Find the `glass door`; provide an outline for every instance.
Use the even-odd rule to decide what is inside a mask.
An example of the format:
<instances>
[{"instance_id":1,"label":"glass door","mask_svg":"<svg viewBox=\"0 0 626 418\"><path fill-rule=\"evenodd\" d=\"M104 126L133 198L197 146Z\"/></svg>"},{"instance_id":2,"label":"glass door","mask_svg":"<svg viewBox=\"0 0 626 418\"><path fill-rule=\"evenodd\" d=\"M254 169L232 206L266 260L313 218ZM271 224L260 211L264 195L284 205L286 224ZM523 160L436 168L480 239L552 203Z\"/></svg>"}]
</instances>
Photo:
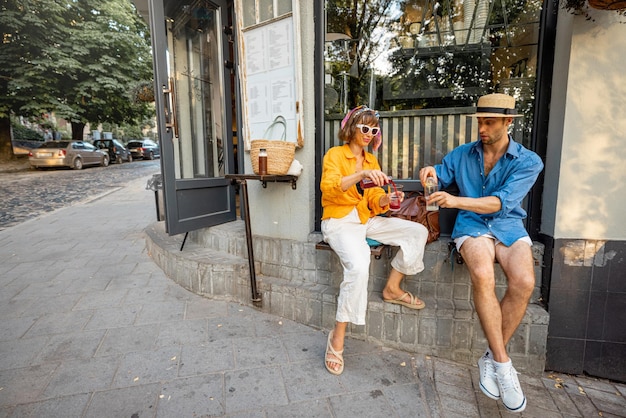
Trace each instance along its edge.
<instances>
[{"instance_id":1,"label":"glass door","mask_svg":"<svg viewBox=\"0 0 626 418\"><path fill-rule=\"evenodd\" d=\"M183 1L164 1L161 17L156 9L151 15L156 72L161 94L157 99L157 110L162 150L162 163L167 233L175 234L230 221L235 219L235 202L234 189L224 175L233 171L234 163L232 140L232 86L230 73L232 49L230 45L230 10L226 1L187 0Z\"/></svg>"}]
</instances>

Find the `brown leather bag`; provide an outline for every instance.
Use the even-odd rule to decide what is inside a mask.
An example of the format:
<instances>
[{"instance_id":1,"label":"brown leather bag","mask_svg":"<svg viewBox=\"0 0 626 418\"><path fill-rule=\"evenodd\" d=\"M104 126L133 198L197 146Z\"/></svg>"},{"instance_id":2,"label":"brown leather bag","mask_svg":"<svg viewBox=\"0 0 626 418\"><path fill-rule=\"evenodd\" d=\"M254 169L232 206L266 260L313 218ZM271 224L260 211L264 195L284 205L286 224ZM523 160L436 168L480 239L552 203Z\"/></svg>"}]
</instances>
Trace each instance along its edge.
<instances>
[{"instance_id":1,"label":"brown leather bag","mask_svg":"<svg viewBox=\"0 0 626 418\"><path fill-rule=\"evenodd\" d=\"M417 193L405 198L398 211L390 211L388 216L401 218L420 223L428 229L428 235L427 244L438 239L440 235L439 216L439 211L426 211L426 201L422 193Z\"/></svg>"}]
</instances>

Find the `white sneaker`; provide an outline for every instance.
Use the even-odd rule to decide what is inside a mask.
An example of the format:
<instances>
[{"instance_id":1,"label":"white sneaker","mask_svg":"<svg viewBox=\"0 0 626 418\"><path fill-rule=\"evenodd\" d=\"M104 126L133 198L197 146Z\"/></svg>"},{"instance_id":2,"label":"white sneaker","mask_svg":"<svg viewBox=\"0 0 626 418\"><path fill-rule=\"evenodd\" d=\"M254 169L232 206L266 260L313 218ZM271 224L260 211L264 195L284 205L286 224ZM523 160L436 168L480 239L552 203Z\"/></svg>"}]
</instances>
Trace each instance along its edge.
<instances>
[{"instance_id":1,"label":"white sneaker","mask_svg":"<svg viewBox=\"0 0 626 418\"><path fill-rule=\"evenodd\" d=\"M517 376L517 372L512 365L509 367L500 367L496 372L497 381L502 401L507 410L514 412L522 412L526 406L526 398L523 393Z\"/></svg>"},{"instance_id":2,"label":"white sneaker","mask_svg":"<svg viewBox=\"0 0 626 418\"><path fill-rule=\"evenodd\" d=\"M478 360L479 374L479 384L480 388L485 395L490 398L496 400L500 399L500 390L497 382L496 373L496 369L492 359L488 351Z\"/></svg>"}]
</instances>

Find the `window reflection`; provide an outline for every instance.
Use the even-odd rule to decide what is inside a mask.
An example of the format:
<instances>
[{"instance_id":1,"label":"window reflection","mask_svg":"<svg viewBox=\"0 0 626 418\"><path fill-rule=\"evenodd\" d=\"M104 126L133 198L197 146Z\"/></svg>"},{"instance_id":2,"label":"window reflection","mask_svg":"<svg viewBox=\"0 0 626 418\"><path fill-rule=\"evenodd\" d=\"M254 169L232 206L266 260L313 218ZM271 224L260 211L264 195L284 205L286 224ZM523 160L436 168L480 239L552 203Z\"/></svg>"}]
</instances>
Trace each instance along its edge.
<instances>
[{"instance_id":1,"label":"window reflection","mask_svg":"<svg viewBox=\"0 0 626 418\"><path fill-rule=\"evenodd\" d=\"M537 60L541 0L367 0L356 2L341 0L326 0L325 84L325 105L328 129L335 129L333 120L355 105L366 104L382 111L384 140L388 145L381 163L404 178L411 178L417 164L437 163L450 147L474 140L475 130L470 119L461 115L472 113L478 96L492 92L501 92L513 95L525 117L516 120L513 133L516 140L528 145L531 129ZM326 132L327 146L336 145L336 133Z\"/></svg>"},{"instance_id":2,"label":"window reflection","mask_svg":"<svg viewBox=\"0 0 626 418\"><path fill-rule=\"evenodd\" d=\"M241 5L239 13L243 16L243 28L248 28L284 15L292 12L292 0L239 0Z\"/></svg>"},{"instance_id":3,"label":"window reflection","mask_svg":"<svg viewBox=\"0 0 626 418\"><path fill-rule=\"evenodd\" d=\"M174 125L174 148L175 174L177 179L207 178L224 176L224 146L225 130L223 122L223 83L221 45L220 14L206 2L197 2L192 5L185 5L177 10L177 14L167 19L168 33L168 70L171 77L170 96Z\"/></svg>"}]
</instances>

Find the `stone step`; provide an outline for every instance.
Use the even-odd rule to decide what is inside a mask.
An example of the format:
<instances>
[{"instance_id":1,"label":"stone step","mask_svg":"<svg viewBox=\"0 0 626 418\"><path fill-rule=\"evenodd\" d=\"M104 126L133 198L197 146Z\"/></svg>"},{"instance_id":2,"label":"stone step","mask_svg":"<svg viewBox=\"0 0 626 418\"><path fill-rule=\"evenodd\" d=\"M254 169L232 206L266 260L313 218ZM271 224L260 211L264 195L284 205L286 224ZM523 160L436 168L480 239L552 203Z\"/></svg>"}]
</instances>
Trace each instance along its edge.
<instances>
[{"instance_id":1,"label":"stone step","mask_svg":"<svg viewBox=\"0 0 626 418\"><path fill-rule=\"evenodd\" d=\"M427 301L425 309L415 310L384 302L379 291L369 291L366 326L349 325L348 333L351 337L414 353L437 356L467 364L474 365L487 346L478 317L471 302L463 300L446 299ZM301 323L321 329L333 329L339 289L334 286L297 284L283 279L267 276L258 276L258 287L263 296L262 310ZM547 338L548 314L539 304L530 304L525 316L509 346L509 354L518 370L535 374L543 372L545 360L545 343Z\"/></svg>"},{"instance_id":2,"label":"stone step","mask_svg":"<svg viewBox=\"0 0 626 418\"><path fill-rule=\"evenodd\" d=\"M223 298L231 300L244 300L250 297L249 269L247 259L222 251L202 246L194 242L187 240L181 251L182 239L181 235L172 237L168 236L164 229L163 222L150 225L145 231L146 235L146 244L149 255L168 277L186 289L199 295L215 298Z\"/></svg>"},{"instance_id":3,"label":"stone step","mask_svg":"<svg viewBox=\"0 0 626 418\"><path fill-rule=\"evenodd\" d=\"M341 266L335 252L314 249L320 239L319 234L311 234L309 241L304 243L263 237L254 237L255 268L257 275L257 289L262 295L261 302L252 302L246 243L243 222L236 221L199 231L192 231L181 252L182 236L168 237L161 222L146 228L147 246L150 255L171 279L192 292L211 298L224 298L253 306L263 311L320 329L330 329L334 326L337 298L342 277ZM441 240L427 246L425 257L426 268L421 274L406 277L405 287L426 302L426 308L418 311L383 302L381 292L387 277L392 254L383 254L379 261L372 256L366 326L350 326L348 332L352 337L415 353L431 355L473 365L487 346L479 321L472 304L470 280L466 268L447 259L447 241ZM531 303L521 324L509 345L509 352L518 370L528 373L541 373L544 368L549 314L537 303ZM501 297L506 285L506 279L499 274L497 291Z\"/></svg>"}]
</instances>

